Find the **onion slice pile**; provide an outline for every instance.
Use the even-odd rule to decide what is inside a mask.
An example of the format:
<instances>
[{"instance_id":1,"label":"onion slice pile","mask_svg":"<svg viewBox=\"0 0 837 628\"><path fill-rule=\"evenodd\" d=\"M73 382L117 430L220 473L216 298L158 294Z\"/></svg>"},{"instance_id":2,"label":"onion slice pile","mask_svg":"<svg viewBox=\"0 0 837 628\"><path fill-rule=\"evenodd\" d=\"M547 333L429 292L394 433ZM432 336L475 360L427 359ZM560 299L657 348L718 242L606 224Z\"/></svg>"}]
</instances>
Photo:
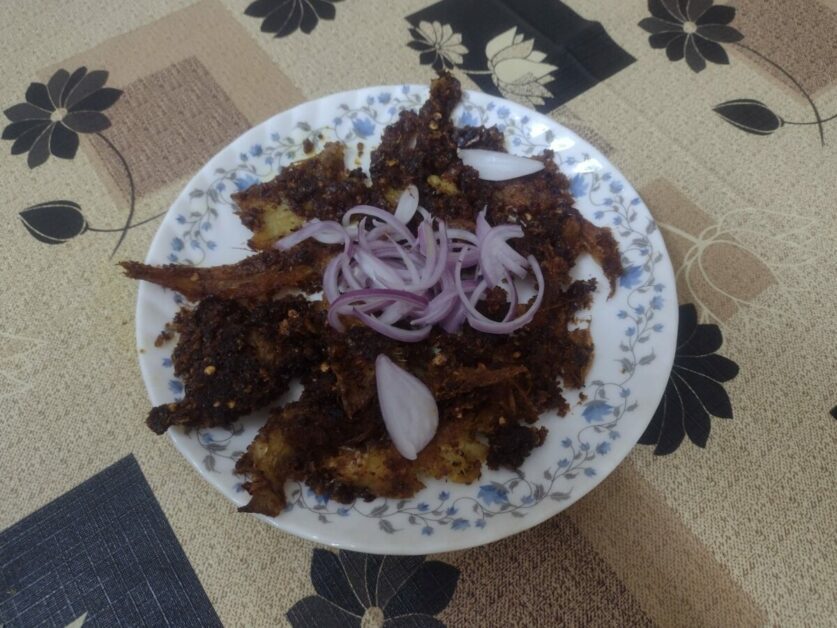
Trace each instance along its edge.
<instances>
[{"instance_id":1,"label":"onion slice pile","mask_svg":"<svg viewBox=\"0 0 837 628\"><path fill-rule=\"evenodd\" d=\"M309 238L328 244L344 243L343 250L330 260L323 274L323 293L329 304L328 321L337 331L344 331L343 316L354 317L381 334L402 342L417 342L427 337L435 324L449 333L456 333L466 320L472 328L486 333L509 334L531 322L543 299L544 279L536 258L521 256L508 242L524 236L519 225L505 224L492 227L485 218L485 209L477 216L476 233L463 229L448 229L444 221L435 219L419 205L418 191L411 185L402 195L394 214L379 208L362 205L351 208L344 214L342 222L313 220L275 244L278 249L286 250ZM488 290L497 287L506 292L508 307L502 320L492 320L479 311L478 305ZM537 293L524 312L519 313L518 282L525 280L531 271L537 283ZM414 233L407 225L418 213L422 218Z\"/></svg>"}]
</instances>

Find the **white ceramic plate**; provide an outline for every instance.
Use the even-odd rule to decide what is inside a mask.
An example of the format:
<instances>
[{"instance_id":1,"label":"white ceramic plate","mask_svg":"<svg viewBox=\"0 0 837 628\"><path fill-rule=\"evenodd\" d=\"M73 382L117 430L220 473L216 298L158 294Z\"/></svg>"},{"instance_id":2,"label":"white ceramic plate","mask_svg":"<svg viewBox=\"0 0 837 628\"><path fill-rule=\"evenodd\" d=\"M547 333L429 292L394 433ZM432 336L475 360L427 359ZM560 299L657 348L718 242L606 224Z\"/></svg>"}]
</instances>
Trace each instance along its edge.
<instances>
[{"instance_id":1,"label":"white ceramic plate","mask_svg":"<svg viewBox=\"0 0 837 628\"><path fill-rule=\"evenodd\" d=\"M677 303L673 272L662 238L648 210L633 188L602 154L577 135L548 118L512 102L469 91L453 116L458 125L501 125L510 151L526 156L551 147L562 170L570 178L578 209L592 222L610 227L618 240L625 270L614 297L606 299L607 283L592 259L582 258L573 273L577 278L598 277L599 287L592 310L591 329L595 345L595 359L587 381L584 403L570 390L571 413L563 419L547 413L540 420L550 430L545 444L533 452L519 472L485 470L480 480L468 486L433 480L415 498L341 504L316 495L302 484L288 483L289 511L265 521L285 531L329 545L372 553L425 554L477 546L525 530L564 510L600 483L626 456L646 428L662 396L673 361L677 328ZM318 99L279 114L247 132L217 154L194 177L173 204L155 236L146 260L151 264L184 263L206 266L235 262L249 255L245 244L250 235L235 216L229 195L258 181L270 180L282 167L303 156L302 144L307 138L320 147L325 140L342 139L349 146L348 165L355 167L357 142L366 145L360 162L366 169L371 148L377 145L381 132L404 108L418 109L428 95L427 87L407 85L359 89ZM168 430L176 447L213 486L238 505L247 503L249 495L240 487L243 479L233 473L234 461L253 439L267 412L243 419L233 429ZM143 281L138 294L137 333L140 366L152 405L167 403L182 397L183 387L173 374L170 356L174 343L156 349L154 339L182 304L181 296Z\"/></svg>"}]
</instances>

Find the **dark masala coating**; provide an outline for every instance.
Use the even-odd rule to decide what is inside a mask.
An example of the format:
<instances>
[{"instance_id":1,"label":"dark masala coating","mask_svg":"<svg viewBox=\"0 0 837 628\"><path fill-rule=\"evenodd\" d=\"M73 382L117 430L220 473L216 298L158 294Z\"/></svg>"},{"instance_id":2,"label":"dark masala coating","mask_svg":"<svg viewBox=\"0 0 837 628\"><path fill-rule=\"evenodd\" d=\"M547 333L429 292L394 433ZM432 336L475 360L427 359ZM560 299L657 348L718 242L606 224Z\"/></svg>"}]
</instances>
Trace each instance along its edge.
<instances>
[{"instance_id":1,"label":"dark masala coating","mask_svg":"<svg viewBox=\"0 0 837 628\"><path fill-rule=\"evenodd\" d=\"M574 208L567 178L559 171L549 150L539 157L547 166L536 174L504 182L484 182L458 159L457 148L505 149L503 135L494 127L454 128L450 114L462 96L459 83L445 72L431 84L431 96L418 112L404 112L384 132L380 145L372 152L369 182L359 170L346 170L341 144L328 144L320 154L286 168L274 179L236 195L241 221L255 232L250 245L261 252L235 265L203 269L125 263L126 274L174 289L200 304L177 315L173 329L181 334L174 355L175 371L186 383L185 400L153 409L148 424L158 433L173 425L196 426L227 425L246 412L269 405L285 391L291 378L300 378L305 387L300 400L275 409L235 468L247 477L251 501L240 510L276 516L286 507L285 485L288 480L304 481L316 491L342 502L379 497L408 498L421 489L427 476L467 484L479 478L483 466L517 468L546 437L546 427L534 425L543 412L554 409L562 416L570 410L561 387L581 387L594 355L592 339L587 329L568 330L579 310L589 307L597 282L571 280L570 272L580 254L589 253L599 262L613 290L622 270L618 248L609 230L593 226ZM531 323L509 335L484 334L465 325L459 333L448 334L437 328L421 343L403 343L381 336L352 318L342 334L325 323L325 307L300 297L279 297L280 290L293 287L309 293L320 289L323 268L336 249L309 241L282 253L271 248L277 239L312 218L337 220L354 205L367 202L393 208L405 186L416 184L422 205L448 223L472 229L478 212L487 206L490 224L512 223L522 225L525 237L510 242L522 255L535 255L544 274L544 297ZM437 434L414 462L400 456L387 435L377 400L375 358L382 353L424 382L436 398L440 414ZM491 318L500 318L508 306L502 289L493 289L476 307Z\"/></svg>"},{"instance_id":2,"label":"dark masala coating","mask_svg":"<svg viewBox=\"0 0 837 628\"><path fill-rule=\"evenodd\" d=\"M272 402L286 391L291 379L305 374L324 357L320 337L325 326L323 305L298 296L249 304L245 302L211 297L203 300L193 309L182 309L175 318L173 327L180 337L172 355L174 373L185 382L185 398L181 401L157 406L151 410L146 424L155 432L162 435L170 426L205 427L225 425Z\"/></svg>"}]
</instances>

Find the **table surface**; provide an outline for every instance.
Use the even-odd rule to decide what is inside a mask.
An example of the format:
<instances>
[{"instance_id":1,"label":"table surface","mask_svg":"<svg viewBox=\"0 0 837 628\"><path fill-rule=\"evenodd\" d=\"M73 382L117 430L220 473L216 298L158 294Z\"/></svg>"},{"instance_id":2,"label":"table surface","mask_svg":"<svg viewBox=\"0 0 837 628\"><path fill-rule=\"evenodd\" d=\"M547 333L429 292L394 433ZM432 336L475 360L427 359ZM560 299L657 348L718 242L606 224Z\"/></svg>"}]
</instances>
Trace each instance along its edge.
<instances>
[{"instance_id":1,"label":"table surface","mask_svg":"<svg viewBox=\"0 0 837 628\"><path fill-rule=\"evenodd\" d=\"M737 0L729 7L706 0L519 0L344 0L164 0L60 3L30 0L17 4L0 25L0 103L5 111L0 191L6 228L0 230L0 530L0 625L87 625L150 624L201 625L388 625L828 625L837 618L837 385L837 289L835 179L837 164L837 0ZM279 111L328 93L376 84L426 83L445 64L466 87L508 97L549 115L598 146L638 189L660 225L677 272L682 338L666 399L640 445L598 488L568 511L525 533L473 550L404 560L331 552L240 514L192 469L166 438L157 438L143 425L148 403L137 365L134 332L135 284L121 277L116 260L143 258L163 213L198 167L241 132ZM367 594L369 580L388 583L390 591Z\"/></svg>"}]
</instances>

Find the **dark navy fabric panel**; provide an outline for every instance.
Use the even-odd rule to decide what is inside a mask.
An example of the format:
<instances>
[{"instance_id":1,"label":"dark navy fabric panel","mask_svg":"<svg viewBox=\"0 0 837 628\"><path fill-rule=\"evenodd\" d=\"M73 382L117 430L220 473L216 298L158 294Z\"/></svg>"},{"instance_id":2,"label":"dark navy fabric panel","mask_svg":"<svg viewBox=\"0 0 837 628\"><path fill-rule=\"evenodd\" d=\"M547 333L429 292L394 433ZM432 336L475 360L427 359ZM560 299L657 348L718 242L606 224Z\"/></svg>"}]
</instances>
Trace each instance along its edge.
<instances>
[{"instance_id":1,"label":"dark navy fabric panel","mask_svg":"<svg viewBox=\"0 0 837 628\"><path fill-rule=\"evenodd\" d=\"M133 456L128 456L4 531L0 535L0 626L66 626L86 613L84 626L221 626L220 621Z\"/></svg>"}]
</instances>

